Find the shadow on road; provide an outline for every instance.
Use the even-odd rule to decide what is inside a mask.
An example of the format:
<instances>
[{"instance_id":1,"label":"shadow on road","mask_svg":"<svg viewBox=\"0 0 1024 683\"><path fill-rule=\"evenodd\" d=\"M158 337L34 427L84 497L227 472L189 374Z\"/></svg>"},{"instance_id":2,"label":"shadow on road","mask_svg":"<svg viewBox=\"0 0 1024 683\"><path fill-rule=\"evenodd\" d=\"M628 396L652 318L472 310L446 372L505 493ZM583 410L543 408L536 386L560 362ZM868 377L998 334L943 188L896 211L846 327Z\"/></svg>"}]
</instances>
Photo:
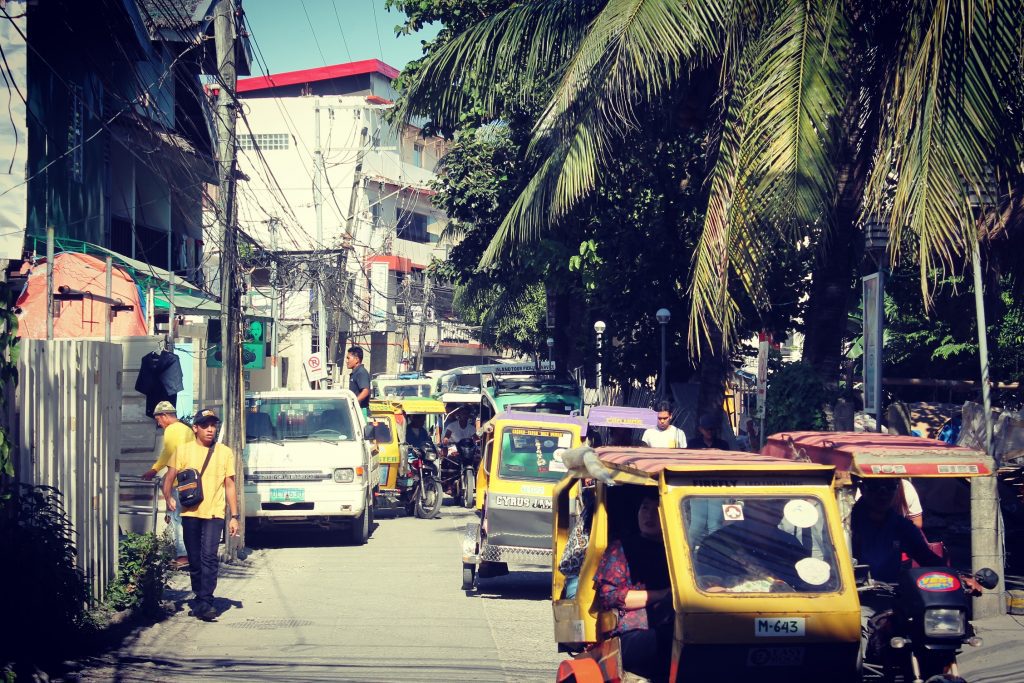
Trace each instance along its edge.
<instances>
[{"instance_id":1,"label":"shadow on road","mask_svg":"<svg viewBox=\"0 0 1024 683\"><path fill-rule=\"evenodd\" d=\"M550 572L542 571L512 571L509 575L501 577L485 579L478 579L476 589L472 591L467 591L467 596L489 599L537 601L549 600L551 591L551 577Z\"/></svg>"}]
</instances>

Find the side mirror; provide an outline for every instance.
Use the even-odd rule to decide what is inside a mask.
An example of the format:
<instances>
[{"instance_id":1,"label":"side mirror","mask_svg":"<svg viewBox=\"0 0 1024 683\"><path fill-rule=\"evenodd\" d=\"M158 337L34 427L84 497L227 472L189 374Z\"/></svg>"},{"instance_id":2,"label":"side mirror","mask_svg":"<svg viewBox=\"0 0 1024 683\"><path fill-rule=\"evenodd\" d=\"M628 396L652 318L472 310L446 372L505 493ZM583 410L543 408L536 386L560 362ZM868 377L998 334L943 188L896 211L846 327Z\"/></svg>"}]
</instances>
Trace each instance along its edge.
<instances>
[{"instance_id":1,"label":"side mirror","mask_svg":"<svg viewBox=\"0 0 1024 683\"><path fill-rule=\"evenodd\" d=\"M364 440L371 441L376 440L376 433L375 424L369 423L364 426L363 435Z\"/></svg>"},{"instance_id":2,"label":"side mirror","mask_svg":"<svg viewBox=\"0 0 1024 683\"><path fill-rule=\"evenodd\" d=\"M976 573L974 577L978 584L987 590L992 590L998 585L999 577L995 571L989 568L982 568Z\"/></svg>"}]
</instances>

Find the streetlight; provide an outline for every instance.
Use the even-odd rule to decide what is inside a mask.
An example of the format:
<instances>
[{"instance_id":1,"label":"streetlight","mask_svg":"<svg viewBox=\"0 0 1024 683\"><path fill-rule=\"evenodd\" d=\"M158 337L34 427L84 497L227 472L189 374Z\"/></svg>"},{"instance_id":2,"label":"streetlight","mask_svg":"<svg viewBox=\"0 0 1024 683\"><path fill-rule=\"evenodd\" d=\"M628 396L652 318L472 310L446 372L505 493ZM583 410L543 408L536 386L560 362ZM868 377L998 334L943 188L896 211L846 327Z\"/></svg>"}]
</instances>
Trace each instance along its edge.
<instances>
[{"instance_id":1,"label":"streetlight","mask_svg":"<svg viewBox=\"0 0 1024 683\"><path fill-rule=\"evenodd\" d=\"M661 361L659 377L659 387L658 396L663 399L665 396L665 391L667 387L666 378L666 327L671 318L671 312L666 308L660 308L656 313L656 318L661 328Z\"/></svg>"},{"instance_id":2,"label":"streetlight","mask_svg":"<svg viewBox=\"0 0 1024 683\"><path fill-rule=\"evenodd\" d=\"M594 322L594 328L596 335L596 349L597 353L596 370L596 386L598 394L598 403L600 403L602 390L602 369L601 362L602 340L603 334L606 328L606 324L601 320Z\"/></svg>"},{"instance_id":3,"label":"streetlight","mask_svg":"<svg viewBox=\"0 0 1024 683\"><path fill-rule=\"evenodd\" d=\"M546 338L546 343L548 350L548 360L550 368L548 369L553 369L553 359L552 361L553 348L555 344L555 340L551 337Z\"/></svg>"}]
</instances>

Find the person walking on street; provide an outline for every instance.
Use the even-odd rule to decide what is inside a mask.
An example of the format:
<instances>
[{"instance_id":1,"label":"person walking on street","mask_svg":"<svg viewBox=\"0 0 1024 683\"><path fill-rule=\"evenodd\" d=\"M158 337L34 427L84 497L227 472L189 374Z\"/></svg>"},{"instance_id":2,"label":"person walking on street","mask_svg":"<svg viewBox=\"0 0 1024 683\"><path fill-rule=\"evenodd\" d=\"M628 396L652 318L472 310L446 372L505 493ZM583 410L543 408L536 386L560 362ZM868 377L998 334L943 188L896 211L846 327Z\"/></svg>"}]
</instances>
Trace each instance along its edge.
<instances>
[{"instance_id":1,"label":"person walking on street","mask_svg":"<svg viewBox=\"0 0 1024 683\"><path fill-rule=\"evenodd\" d=\"M353 346L348 349L346 356L346 367L350 370L349 389L354 393L365 416L368 416L370 389L370 377L368 371L362 363L363 359L363 349L358 346Z\"/></svg>"},{"instance_id":2,"label":"person walking on street","mask_svg":"<svg viewBox=\"0 0 1024 683\"><path fill-rule=\"evenodd\" d=\"M727 443L716 435L716 419L714 415L706 414L700 417L698 424L698 432L691 445L692 449L711 449L728 450L729 448Z\"/></svg>"},{"instance_id":3,"label":"person walking on street","mask_svg":"<svg viewBox=\"0 0 1024 683\"><path fill-rule=\"evenodd\" d=\"M642 438L642 442L646 447L661 448L687 448L687 439L684 432L671 424L672 417L671 404L667 401L661 401L656 405L657 417L657 429L645 429Z\"/></svg>"},{"instance_id":4,"label":"person walking on street","mask_svg":"<svg viewBox=\"0 0 1024 683\"><path fill-rule=\"evenodd\" d=\"M175 406L168 401L162 401L154 407L154 420L157 426L163 429L162 447L159 456L150 469L142 475L142 479L150 481L163 469L168 465L176 450L180 445L194 441L194 435L192 429L177 418ZM188 566L188 560L182 532L180 509L169 510L165 520L169 526L176 553L174 564L178 570ZM172 495L177 506L177 489L172 486Z\"/></svg>"},{"instance_id":5,"label":"person walking on street","mask_svg":"<svg viewBox=\"0 0 1024 683\"><path fill-rule=\"evenodd\" d=\"M218 575L218 546L224 523L223 517L226 505L230 509L229 534L233 537L239 534L239 518L235 479L235 455L229 447L215 442L217 427L220 421L214 410L207 408L197 413L193 425L195 440L178 447L169 466L163 489L168 508L173 511L176 507L176 501L171 495L172 483L180 470L192 469L200 473L202 500L196 506L183 508L181 512L184 540L188 558L191 583L195 598L190 614L206 621L214 619L219 613L213 603Z\"/></svg>"}]
</instances>

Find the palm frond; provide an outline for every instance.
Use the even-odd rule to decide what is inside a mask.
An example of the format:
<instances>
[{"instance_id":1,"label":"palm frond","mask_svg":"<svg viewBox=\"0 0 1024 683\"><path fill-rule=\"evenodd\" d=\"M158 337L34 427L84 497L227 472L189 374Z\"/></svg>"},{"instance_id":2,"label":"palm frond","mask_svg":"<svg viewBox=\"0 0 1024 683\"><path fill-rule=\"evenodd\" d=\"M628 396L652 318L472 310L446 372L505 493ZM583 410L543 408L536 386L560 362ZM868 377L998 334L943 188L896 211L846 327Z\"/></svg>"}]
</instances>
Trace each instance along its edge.
<instances>
[{"instance_id":1,"label":"palm frond","mask_svg":"<svg viewBox=\"0 0 1024 683\"><path fill-rule=\"evenodd\" d=\"M679 81L692 61L712 53L718 42L725 3L708 0L677 2L670 0L609 0L588 28L538 122L528 152L545 159L509 212L480 262L486 266L511 242L536 238L549 226L557 223L583 198L593 191L602 164L607 161L615 144L634 126L637 106L658 101Z\"/></svg>"},{"instance_id":2,"label":"palm frond","mask_svg":"<svg viewBox=\"0 0 1024 683\"><path fill-rule=\"evenodd\" d=\"M893 150L893 164L877 162L865 197L869 210L881 212L887 198L886 190L895 175L890 224L892 249L896 258L901 244L916 244L923 295L929 301L929 273L938 268L948 270L978 237L974 209L986 210L996 197L986 197L986 179L991 173L1018 168L1020 151L1006 140L1021 127L1020 113L1007 111L1009 88L1020 84L1021 15L1024 9L1020 0L989 0L969 3L916 1L907 19L895 81L884 103L891 115L879 150ZM972 193L983 200L980 207L972 207L966 197Z\"/></svg>"}]
</instances>

